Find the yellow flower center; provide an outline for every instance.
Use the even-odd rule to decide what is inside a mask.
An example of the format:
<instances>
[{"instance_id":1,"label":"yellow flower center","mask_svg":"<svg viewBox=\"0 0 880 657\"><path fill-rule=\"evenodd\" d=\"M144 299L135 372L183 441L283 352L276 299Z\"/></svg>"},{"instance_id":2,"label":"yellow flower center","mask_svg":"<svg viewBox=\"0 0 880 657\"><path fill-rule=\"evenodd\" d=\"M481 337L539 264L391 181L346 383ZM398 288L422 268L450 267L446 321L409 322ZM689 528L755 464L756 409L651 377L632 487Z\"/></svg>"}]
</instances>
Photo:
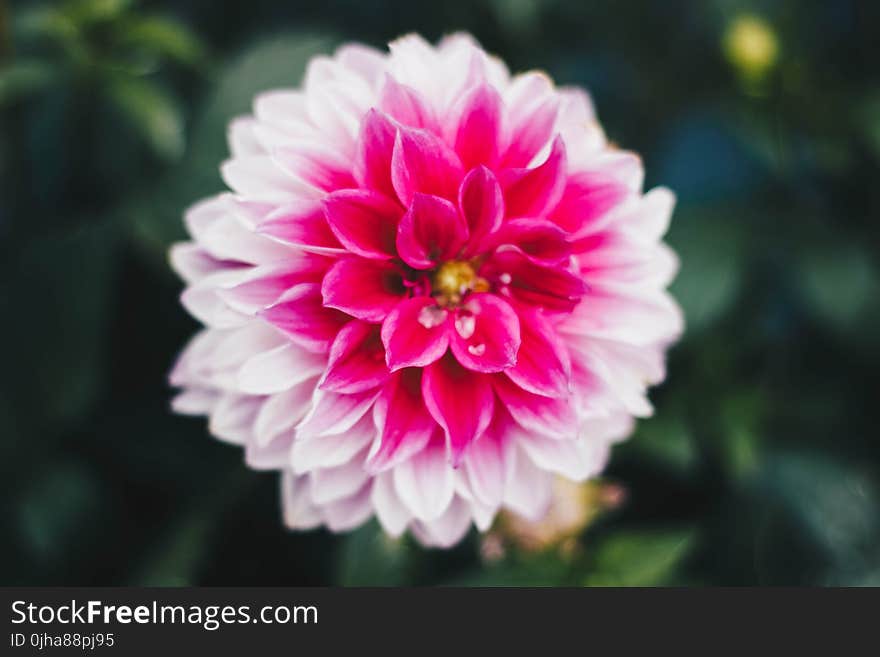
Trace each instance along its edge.
<instances>
[{"instance_id":1,"label":"yellow flower center","mask_svg":"<svg viewBox=\"0 0 880 657\"><path fill-rule=\"evenodd\" d=\"M435 272L432 283L432 290L437 297L439 305L445 305L449 303L458 303L468 291L487 291L489 287L487 281L478 276L472 264L466 261L446 261Z\"/></svg>"}]
</instances>

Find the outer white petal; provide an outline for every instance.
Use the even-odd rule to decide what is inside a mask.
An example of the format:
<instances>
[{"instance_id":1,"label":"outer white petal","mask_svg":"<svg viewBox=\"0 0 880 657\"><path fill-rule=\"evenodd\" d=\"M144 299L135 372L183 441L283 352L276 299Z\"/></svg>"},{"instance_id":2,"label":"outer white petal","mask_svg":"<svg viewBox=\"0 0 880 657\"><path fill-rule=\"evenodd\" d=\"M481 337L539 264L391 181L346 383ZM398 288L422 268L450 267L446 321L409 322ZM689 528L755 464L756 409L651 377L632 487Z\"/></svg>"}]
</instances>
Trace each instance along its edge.
<instances>
[{"instance_id":1,"label":"outer white petal","mask_svg":"<svg viewBox=\"0 0 880 657\"><path fill-rule=\"evenodd\" d=\"M447 508L452 500L454 491L454 472L449 463L444 445L438 443L431 445L393 469L395 486L397 493L411 513L418 519L428 521L438 518Z\"/></svg>"},{"instance_id":2,"label":"outer white petal","mask_svg":"<svg viewBox=\"0 0 880 657\"><path fill-rule=\"evenodd\" d=\"M394 484L392 471L386 471L375 476L372 491L372 502L377 518L385 531L395 537L400 536L406 529L413 516L398 495Z\"/></svg>"},{"instance_id":3,"label":"outer white petal","mask_svg":"<svg viewBox=\"0 0 880 657\"><path fill-rule=\"evenodd\" d=\"M325 523L330 530L336 532L350 531L367 520L372 514L373 510L371 502L371 483L367 483L356 494L320 507L320 511Z\"/></svg>"},{"instance_id":4,"label":"outer white petal","mask_svg":"<svg viewBox=\"0 0 880 657\"><path fill-rule=\"evenodd\" d=\"M420 542L429 547L449 548L459 542L467 532L471 521L471 508L462 498L455 498L447 507L442 515L429 521L420 520L415 522L412 527L413 533Z\"/></svg>"},{"instance_id":5,"label":"outer white petal","mask_svg":"<svg viewBox=\"0 0 880 657\"><path fill-rule=\"evenodd\" d=\"M359 455L355 455L348 463L329 468L317 468L309 474L310 488L310 494L314 503L321 505L327 504L350 496L357 492L369 479L369 473L362 467L366 451L362 451Z\"/></svg>"},{"instance_id":6,"label":"outer white petal","mask_svg":"<svg viewBox=\"0 0 880 657\"><path fill-rule=\"evenodd\" d=\"M283 514L285 525L292 529L311 529L321 524L322 518L320 509L311 503L308 495L306 478L296 476L289 472L284 472L280 479Z\"/></svg>"},{"instance_id":7,"label":"outer white petal","mask_svg":"<svg viewBox=\"0 0 880 657\"><path fill-rule=\"evenodd\" d=\"M269 394L289 389L295 385L323 373L327 361L323 355L308 351L289 342L271 350L253 356L244 363L238 373L239 388L244 392L255 394Z\"/></svg>"},{"instance_id":8,"label":"outer white petal","mask_svg":"<svg viewBox=\"0 0 880 657\"><path fill-rule=\"evenodd\" d=\"M552 489L552 475L548 472L539 468L521 449L517 449L512 459L505 486L505 492L504 505L512 510L528 519L536 520L545 513L551 501Z\"/></svg>"},{"instance_id":9,"label":"outer white petal","mask_svg":"<svg viewBox=\"0 0 880 657\"><path fill-rule=\"evenodd\" d=\"M262 402L262 398L258 397L229 393L221 396L213 410L210 417L209 428L212 434L226 441L236 444L243 445L253 436L253 423Z\"/></svg>"},{"instance_id":10,"label":"outer white petal","mask_svg":"<svg viewBox=\"0 0 880 657\"><path fill-rule=\"evenodd\" d=\"M290 464L294 472L299 474L308 472L316 468L325 468L338 466L348 462L363 448L367 447L374 439L376 431L369 417L364 417L351 428L342 433L333 435L305 436L296 436L290 455Z\"/></svg>"}]
</instances>

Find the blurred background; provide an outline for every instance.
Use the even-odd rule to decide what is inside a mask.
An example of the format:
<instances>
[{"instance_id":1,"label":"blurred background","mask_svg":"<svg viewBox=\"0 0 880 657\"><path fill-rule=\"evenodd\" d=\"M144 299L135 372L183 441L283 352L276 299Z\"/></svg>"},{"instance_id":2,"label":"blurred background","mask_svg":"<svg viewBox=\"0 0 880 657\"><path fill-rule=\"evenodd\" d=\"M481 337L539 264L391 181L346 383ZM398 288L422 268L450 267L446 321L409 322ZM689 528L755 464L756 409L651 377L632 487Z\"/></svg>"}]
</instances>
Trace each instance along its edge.
<instances>
[{"instance_id":1,"label":"blurred background","mask_svg":"<svg viewBox=\"0 0 880 657\"><path fill-rule=\"evenodd\" d=\"M880 438L873 412L880 408L880 3L845 1L585 2L581 0L373 1L68 0L0 2L0 487L0 584L315 585L319 584L880 585ZM223 188L216 167L226 155L225 126L261 89L298 85L306 59L349 39L380 46L404 32L419 31L432 41L453 30L468 30L516 71L543 67L559 82L588 87L611 140L644 155L648 186L669 185L680 198L669 239L684 263L673 290L688 316L687 334L669 355L669 379L651 395L658 412L615 452L603 479L584 486L559 484L553 513L538 525L503 516L485 537L474 533L452 552L424 551L409 539L388 540L373 523L345 537L318 531L296 535L282 529L275 474L247 471L238 449L211 439L202 420L171 415L166 373L196 324L177 303L181 285L166 263L168 245L183 237L182 211L189 203Z\"/></svg>"}]
</instances>

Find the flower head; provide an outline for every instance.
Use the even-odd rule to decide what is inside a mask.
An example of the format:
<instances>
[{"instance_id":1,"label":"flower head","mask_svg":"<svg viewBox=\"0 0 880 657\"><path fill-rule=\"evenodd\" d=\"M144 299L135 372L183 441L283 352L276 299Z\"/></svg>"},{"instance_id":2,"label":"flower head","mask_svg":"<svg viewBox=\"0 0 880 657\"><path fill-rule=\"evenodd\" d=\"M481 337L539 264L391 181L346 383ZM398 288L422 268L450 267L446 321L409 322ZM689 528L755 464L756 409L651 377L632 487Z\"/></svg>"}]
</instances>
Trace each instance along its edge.
<instances>
[{"instance_id":1,"label":"flower head","mask_svg":"<svg viewBox=\"0 0 880 657\"><path fill-rule=\"evenodd\" d=\"M242 446L249 466L281 470L286 523L298 529L324 525L337 532L353 528L374 514L393 536L410 529L424 544L446 546L458 542L472 522L484 531L502 506L536 519L547 510L556 473L580 482L603 468L611 444L629 435L634 417L651 413L644 388L663 379L664 350L682 329L680 312L665 290L677 267L675 256L660 241L672 213L673 195L663 188L643 194L641 160L608 145L584 91L555 87L546 75L534 72L513 76L467 36L455 35L433 47L415 35L393 42L387 55L356 44L310 62L302 89L266 92L254 101L254 115L233 121L229 134L232 157L221 170L232 191L196 204L185 216L192 241L174 246L171 261L187 284L181 302L205 327L183 352L170 378L182 391L173 402L177 412L209 415L212 434Z\"/></svg>"}]
</instances>

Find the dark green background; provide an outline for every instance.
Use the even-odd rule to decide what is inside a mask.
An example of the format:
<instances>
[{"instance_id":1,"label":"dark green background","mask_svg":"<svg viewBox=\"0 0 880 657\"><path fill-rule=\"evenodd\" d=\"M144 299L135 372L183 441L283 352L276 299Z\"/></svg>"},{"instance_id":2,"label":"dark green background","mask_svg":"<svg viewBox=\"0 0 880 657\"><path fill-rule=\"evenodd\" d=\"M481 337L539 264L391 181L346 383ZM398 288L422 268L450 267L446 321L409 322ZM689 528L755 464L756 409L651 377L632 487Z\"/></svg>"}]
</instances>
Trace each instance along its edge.
<instances>
[{"instance_id":1,"label":"dark green background","mask_svg":"<svg viewBox=\"0 0 880 657\"><path fill-rule=\"evenodd\" d=\"M0 584L343 584L411 583L829 584L880 585L880 445L875 414L880 406L880 300L878 280L880 233L880 4L868 2L608 2L505 0L269 2L76 0L0 4ZM628 488L627 503L586 530L575 558L516 552L492 566L482 564L475 535L449 553L381 540L374 524L349 536L287 533L281 526L275 474L246 471L238 450L210 439L203 420L172 416L165 376L178 350L197 327L176 301L181 287L166 263L167 245L183 236L181 213L189 203L222 189L216 166L225 156L225 121L246 110L255 91L298 83L306 58L351 38L379 46L403 32L418 31L432 39L457 28L470 31L515 70L543 67L562 83L588 86L611 139L644 155L648 186L668 184L680 197L669 239L684 263L673 290L687 312L688 332L670 354L668 381L651 395L658 411L614 455L606 476ZM761 15L780 40L780 58L760 83L747 83L721 46L724 32L743 12Z\"/></svg>"}]
</instances>

